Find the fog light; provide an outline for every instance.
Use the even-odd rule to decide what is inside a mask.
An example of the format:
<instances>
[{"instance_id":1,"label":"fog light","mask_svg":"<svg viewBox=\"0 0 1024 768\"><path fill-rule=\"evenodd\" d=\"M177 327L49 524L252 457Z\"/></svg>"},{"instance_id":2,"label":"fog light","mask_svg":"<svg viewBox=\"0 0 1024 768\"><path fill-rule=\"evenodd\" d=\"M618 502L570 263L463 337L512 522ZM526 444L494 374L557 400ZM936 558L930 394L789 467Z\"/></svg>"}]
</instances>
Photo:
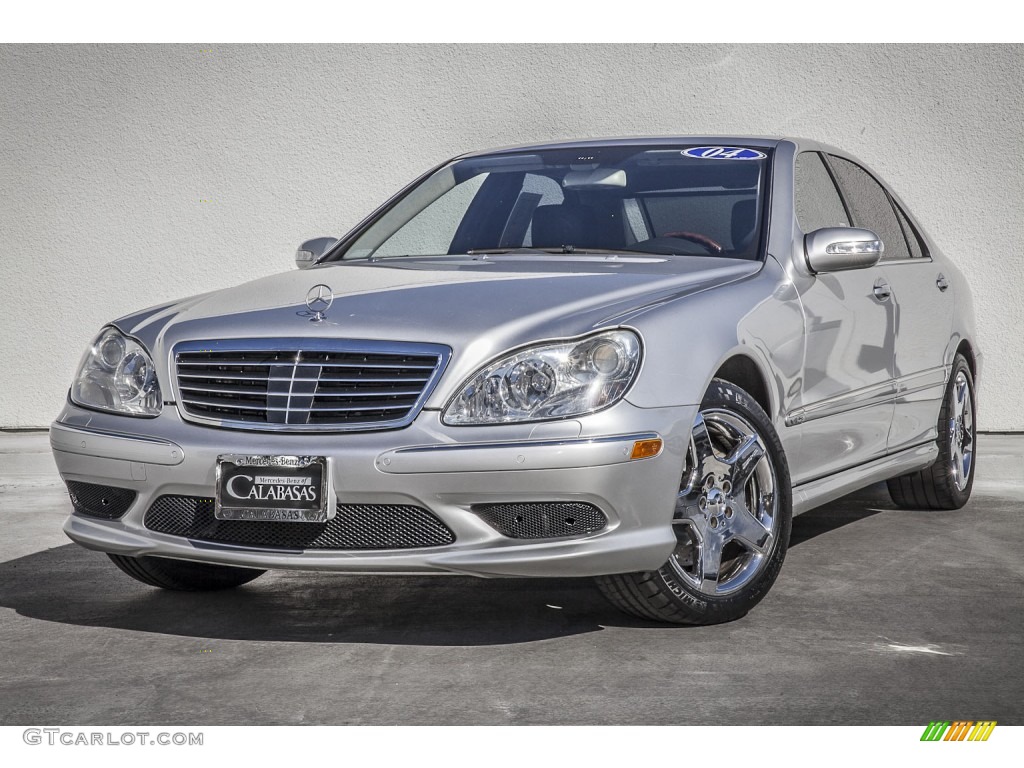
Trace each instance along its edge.
<instances>
[{"instance_id":1,"label":"fog light","mask_svg":"<svg viewBox=\"0 0 1024 768\"><path fill-rule=\"evenodd\" d=\"M630 458L632 460L644 459L656 456L661 452L663 441L660 438L656 439L635 440Z\"/></svg>"}]
</instances>

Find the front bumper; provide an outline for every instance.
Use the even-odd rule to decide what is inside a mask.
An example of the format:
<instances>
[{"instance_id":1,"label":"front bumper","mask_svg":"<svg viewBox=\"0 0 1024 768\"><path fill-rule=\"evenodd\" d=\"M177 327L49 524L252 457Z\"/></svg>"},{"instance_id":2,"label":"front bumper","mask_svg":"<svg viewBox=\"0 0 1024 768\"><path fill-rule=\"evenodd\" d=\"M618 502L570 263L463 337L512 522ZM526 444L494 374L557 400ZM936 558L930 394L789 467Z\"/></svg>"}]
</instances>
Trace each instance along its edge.
<instances>
[{"instance_id":1,"label":"front bumper","mask_svg":"<svg viewBox=\"0 0 1024 768\"><path fill-rule=\"evenodd\" d=\"M542 424L451 428L440 423L438 412L422 411L411 426L395 431L333 434L292 434L245 432L198 426L181 420L173 405L152 421L86 411L69 404L51 428L50 439L57 465L64 480L130 488L138 495L123 517L110 521L73 514L63 526L69 538L90 549L132 556L152 555L204 562L269 569L324 570L354 573L455 573L482 576L587 576L655 569L664 563L676 542L670 523L696 407L641 409L624 402L604 412L575 421ZM454 532L456 539L451 545L399 550L309 550L297 552L196 540L149 531L143 523L147 508L161 495L213 496L217 456L230 453L329 456L338 504L412 504L431 511ZM504 537L470 509L482 503L585 501L598 507L609 521L598 533L569 537L524 540ZM654 434L665 442L661 453L652 459L630 460L634 440Z\"/></svg>"}]
</instances>

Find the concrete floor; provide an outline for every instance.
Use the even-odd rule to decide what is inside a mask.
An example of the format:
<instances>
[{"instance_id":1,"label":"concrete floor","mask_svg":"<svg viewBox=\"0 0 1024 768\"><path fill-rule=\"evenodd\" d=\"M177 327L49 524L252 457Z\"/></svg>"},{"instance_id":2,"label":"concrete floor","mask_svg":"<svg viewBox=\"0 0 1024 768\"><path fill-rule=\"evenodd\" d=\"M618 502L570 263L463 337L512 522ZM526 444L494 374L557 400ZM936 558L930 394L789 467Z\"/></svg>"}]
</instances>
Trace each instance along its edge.
<instances>
[{"instance_id":1,"label":"concrete floor","mask_svg":"<svg viewBox=\"0 0 1024 768\"><path fill-rule=\"evenodd\" d=\"M796 518L790 553L776 586L757 609L739 622L711 628L666 627L633 620L608 606L589 581L355 577L291 573L269 574L234 593L176 594L150 589L121 574L105 557L70 544L59 529L70 506L41 434L5 434L0 443L0 724L107 724L897 724L922 726L935 719L997 720L1001 724L1024 724L1024 560L1024 436L981 436L974 499L963 511L935 513L894 510L883 487L875 487Z\"/></svg>"}]
</instances>

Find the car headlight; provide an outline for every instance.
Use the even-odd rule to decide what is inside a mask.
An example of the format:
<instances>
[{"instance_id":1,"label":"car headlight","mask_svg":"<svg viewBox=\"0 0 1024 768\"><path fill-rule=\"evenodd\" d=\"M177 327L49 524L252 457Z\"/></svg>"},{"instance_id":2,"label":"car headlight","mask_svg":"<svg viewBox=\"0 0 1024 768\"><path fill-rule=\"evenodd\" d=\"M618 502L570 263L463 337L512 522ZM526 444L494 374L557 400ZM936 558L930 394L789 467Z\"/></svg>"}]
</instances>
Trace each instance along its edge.
<instances>
[{"instance_id":1,"label":"car headlight","mask_svg":"<svg viewBox=\"0 0 1024 768\"><path fill-rule=\"evenodd\" d=\"M124 335L114 327L105 327L84 355L71 390L71 400L78 405L134 416L157 416L162 408L161 394L152 359L149 354L140 344Z\"/></svg>"},{"instance_id":2,"label":"car headlight","mask_svg":"<svg viewBox=\"0 0 1024 768\"><path fill-rule=\"evenodd\" d=\"M641 346L638 336L631 331L615 330L568 342L543 344L516 351L490 364L470 378L444 412L443 422L450 425L474 425L543 420L585 415L609 406L621 399L634 379L640 366Z\"/></svg>"}]
</instances>

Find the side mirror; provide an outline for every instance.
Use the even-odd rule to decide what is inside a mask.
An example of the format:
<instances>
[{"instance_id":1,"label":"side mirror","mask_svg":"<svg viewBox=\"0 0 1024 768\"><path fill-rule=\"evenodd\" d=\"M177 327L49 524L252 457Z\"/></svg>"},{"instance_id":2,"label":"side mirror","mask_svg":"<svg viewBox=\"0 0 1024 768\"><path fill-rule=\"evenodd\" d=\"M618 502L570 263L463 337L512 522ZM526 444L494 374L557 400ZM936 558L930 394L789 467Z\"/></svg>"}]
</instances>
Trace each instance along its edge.
<instances>
[{"instance_id":1,"label":"side mirror","mask_svg":"<svg viewBox=\"0 0 1024 768\"><path fill-rule=\"evenodd\" d=\"M301 244L296 252L295 259L296 266L300 269L305 269L311 266L332 247L339 241L335 238L327 237L320 237L305 241Z\"/></svg>"},{"instance_id":2,"label":"side mirror","mask_svg":"<svg viewBox=\"0 0 1024 768\"><path fill-rule=\"evenodd\" d=\"M847 227L829 227L816 230L805 236L804 246L807 265L813 273L832 272L865 268L873 266L878 263L884 251L884 246L880 238L871 230Z\"/></svg>"}]
</instances>

